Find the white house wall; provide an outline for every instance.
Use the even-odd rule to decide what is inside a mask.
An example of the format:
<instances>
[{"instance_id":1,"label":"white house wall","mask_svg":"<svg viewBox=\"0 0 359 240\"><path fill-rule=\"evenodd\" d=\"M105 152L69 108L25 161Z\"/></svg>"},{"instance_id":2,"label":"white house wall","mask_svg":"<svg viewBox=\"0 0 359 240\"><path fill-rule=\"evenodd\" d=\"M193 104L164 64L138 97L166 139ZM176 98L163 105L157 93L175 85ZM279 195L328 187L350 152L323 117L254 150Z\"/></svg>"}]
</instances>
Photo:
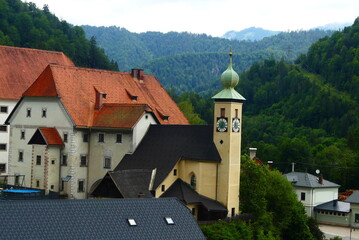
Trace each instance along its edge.
<instances>
[{"instance_id":1,"label":"white house wall","mask_svg":"<svg viewBox=\"0 0 359 240\"><path fill-rule=\"evenodd\" d=\"M151 114L149 113L145 113L140 119L135 126L133 130L133 141L131 149L132 152L134 152L138 145L141 141L147 132L148 129L150 125L154 125L157 124L155 120Z\"/></svg>"},{"instance_id":2,"label":"white house wall","mask_svg":"<svg viewBox=\"0 0 359 240\"><path fill-rule=\"evenodd\" d=\"M0 144L6 144L6 150L0 150L0 164L6 164L5 171L6 172L1 173L0 171L0 174L7 174L8 170L8 164L9 144L9 139L10 133L9 126L7 126L7 131L5 132L0 132ZM15 106L18 100L14 100L0 99L0 106L6 106L8 109L7 113L1 113L0 111L0 125L4 125L5 121Z\"/></svg>"}]
</instances>

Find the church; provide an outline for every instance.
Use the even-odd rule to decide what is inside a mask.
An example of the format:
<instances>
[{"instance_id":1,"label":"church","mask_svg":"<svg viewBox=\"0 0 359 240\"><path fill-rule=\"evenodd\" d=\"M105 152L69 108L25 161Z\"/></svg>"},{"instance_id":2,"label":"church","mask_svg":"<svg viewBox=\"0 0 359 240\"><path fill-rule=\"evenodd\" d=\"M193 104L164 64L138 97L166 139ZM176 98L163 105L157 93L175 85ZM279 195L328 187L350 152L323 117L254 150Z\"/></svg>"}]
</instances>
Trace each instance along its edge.
<instances>
[{"instance_id":1,"label":"church","mask_svg":"<svg viewBox=\"0 0 359 240\"><path fill-rule=\"evenodd\" d=\"M234 88L238 83L239 79L238 74L232 69L232 53L230 53L230 62L228 67L221 77L221 81L224 89L214 96L214 126L206 125L151 125L136 150L130 154L126 154L113 171L109 171L91 194L90 196L104 198L167 197L177 197L191 210L193 215L199 220L219 219L238 214L239 202L241 143L241 127L242 105L245 100Z\"/></svg>"}]
</instances>

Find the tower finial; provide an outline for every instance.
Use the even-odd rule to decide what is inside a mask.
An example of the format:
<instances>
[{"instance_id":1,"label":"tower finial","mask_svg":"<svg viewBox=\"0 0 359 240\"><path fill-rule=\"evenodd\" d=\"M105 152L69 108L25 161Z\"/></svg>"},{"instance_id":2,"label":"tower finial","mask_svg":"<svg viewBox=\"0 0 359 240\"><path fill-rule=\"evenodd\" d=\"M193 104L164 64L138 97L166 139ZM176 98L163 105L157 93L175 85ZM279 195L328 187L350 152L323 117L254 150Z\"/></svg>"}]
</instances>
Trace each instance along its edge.
<instances>
[{"instance_id":1,"label":"tower finial","mask_svg":"<svg viewBox=\"0 0 359 240\"><path fill-rule=\"evenodd\" d=\"M230 58L230 64L232 64L232 54L233 56L232 50L232 46L230 46L230 50L229 54Z\"/></svg>"}]
</instances>

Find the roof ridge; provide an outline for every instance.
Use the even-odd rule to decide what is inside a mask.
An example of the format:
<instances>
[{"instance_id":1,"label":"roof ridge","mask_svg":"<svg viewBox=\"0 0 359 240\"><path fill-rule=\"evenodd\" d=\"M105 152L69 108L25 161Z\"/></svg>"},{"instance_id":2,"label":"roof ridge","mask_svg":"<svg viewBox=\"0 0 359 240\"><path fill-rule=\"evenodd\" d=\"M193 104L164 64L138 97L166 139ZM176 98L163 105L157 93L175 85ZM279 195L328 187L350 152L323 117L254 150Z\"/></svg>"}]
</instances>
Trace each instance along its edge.
<instances>
[{"instance_id":1,"label":"roof ridge","mask_svg":"<svg viewBox=\"0 0 359 240\"><path fill-rule=\"evenodd\" d=\"M29 48L24 47L8 46L4 45L0 45L0 48L8 48L20 50L31 51L46 52L50 53L54 53L63 55L67 56L63 53L65 52L59 51L45 50L41 49Z\"/></svg>"}]
</instances>

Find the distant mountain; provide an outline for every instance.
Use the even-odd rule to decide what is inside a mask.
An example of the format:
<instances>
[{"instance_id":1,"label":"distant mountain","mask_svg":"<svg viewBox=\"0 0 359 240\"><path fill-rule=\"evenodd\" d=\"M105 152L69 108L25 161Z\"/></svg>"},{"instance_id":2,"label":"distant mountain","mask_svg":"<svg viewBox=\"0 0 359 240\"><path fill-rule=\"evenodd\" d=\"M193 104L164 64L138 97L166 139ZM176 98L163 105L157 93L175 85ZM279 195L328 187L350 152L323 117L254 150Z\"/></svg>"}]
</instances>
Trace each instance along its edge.
<instances>
[{"instance_id":1,"label":"distant mountain","mask_svg":"<svg viewBox=\"0 0 359 240\"><path fill-rule=\"evenodd\" d=\"M326 24L326 25L313 28L313 29L330 30L341 30L348 26L350 26L353 24L351 23L328 23L330 24Z\"/></svg>"},{"instance_id":2,"label":"distant mountain","mask_svg":"<svg viewBox=\"0 0 359 240\"><path fill-rule=\"evenodd\" d=\"M229 31L225 33L222 37L231 40L239 40L239 41L243 40L250 41L256 41L261 40L266 37L272 36L277 34L281 32L279 31L274 31L268 30L261 28L251 27L240 31Z\"/></svg>"}]
</instances>

